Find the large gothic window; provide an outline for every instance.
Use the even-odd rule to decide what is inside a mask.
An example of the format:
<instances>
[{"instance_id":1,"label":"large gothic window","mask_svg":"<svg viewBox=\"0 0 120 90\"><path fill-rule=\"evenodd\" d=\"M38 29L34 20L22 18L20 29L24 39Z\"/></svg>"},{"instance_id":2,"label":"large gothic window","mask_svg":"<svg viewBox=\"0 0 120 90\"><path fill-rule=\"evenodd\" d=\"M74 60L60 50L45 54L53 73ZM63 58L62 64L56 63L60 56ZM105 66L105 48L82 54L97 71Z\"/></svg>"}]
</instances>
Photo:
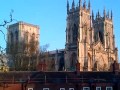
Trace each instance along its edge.
<instances>
[{"instance_id":1,"label":"large gothic window","mask_svg":"<svg viewBox=\"0 0 120 90\"><path fill-rule=\"evenodd\" d=\"M62 71L64 68L64 58L62 56L59 61L59 67L58 71Z\"/></svg>"},{"instance_id":2,"label":"large gothic window","mask_svg":"<svg viewBox=\"0 0 120 90\"><path fill-rule=\"evenodd\" d=\"M99 38L102 43L104 43L103 39L103 35L99 30Z\"/></svg>"},{"instance_id":3,"label":"large gothic window","mask_svg":"<svg viewBox=\"0 0 120 90\"><path fill-rule=\"evenodd\" d=\"M51 69L54 70L55 70L55 62L54 58L52 58L51 65Z\"/></svg>"},{"instance_id":4,"label":"large gothic window","mask_svg":"<svg viewBox=\"0 0 120 90\"><path fill-rule=\"evenodd\" d=\"M97 61L98 61L98 68L97 66L98 71L106 71L107 69L107 64L104 60L103 56L100 56Z\"/></svg>"},{"instance_id":5,"label":"large gothic window","mask_svg":"<svg viewBox=\"0 0 120 90\"><path fill-rule=\"evenodd\" d=\"M75 70L76 69L77 57L76 53L72 53L71 57L70 66L71 70Z\"/></svg>"},{"instance_id":6,"label":"large gothic window","mask_svg":"<svg viewBox=\"0 0 120 90\"><path fill-rule=\"evenodd\" d=\"M95 38L95 42L99 41L99 39L102 44L104 43L104 36L102 32L100 31L99 31L95 33L95 37L93 38Z\"/></svg>"},{"instance_id":7,"label":"large gothic window","mask_svg":"<svg viewBox=\"0 0 120 90\"><path fill-rule=\"evenodd\" d=\"M12 32L10 34L10 52L13 52L13 50L14 40L13 42L14 36Z\"/></svg>"},{"instance_id":8,"label":"large gothic window","mask_svg":"<svg viewBox=\"0 0 120 90\"><path fill-rule=\"evenodd\" d=\"M18 31L15 31L15 52L18 52Z\"/></svg>"},{"instance_id":9,"label":"large gothic window","mask_svg":"<svg viewBox=\"0 0 120 90\"><path fill-rule=\"evenodd\" d=\"M11 31L11 43L13 43L13 33Z\"/></svg>"},{"instance_id":10,"label":"large gothic window","mask_svg":"<svg viewBox=\"0 0 120 90\"><path fill-rule=\"evenodd\" d=\"M77 42L78 32L78 26L77 28L76 24L74 24L73 29L73 42L76 43Z\"/></svg>"},{"instance_id":11,"label":"large gothic window","mask_svg":"<svg viewBox=\"0 0 120 90\"><path fill-rule=\"evenodd\" d=\"M18 31L15 32L16 42L18 41Z\"/></svg>"},{"instance_id":12,"label":"large gothic window","mask_svg":"<svg viewBox=\"0 0 120 90\"><path fill-rule=\"evenodd\" d=\"M98 63L96 60L93 67L94 72L95 71L97 71Z\"/></svg>"},{"instance_id":13,"label":"large gothic window","mask_svg":"<svg viewBox=\"0 0 120 90\"><path fill-rule=\"evenodd\" d=\"M95 43L96 41L97 43L98 39L97 31L94 36Z\"/></svg>"}]
</instances>

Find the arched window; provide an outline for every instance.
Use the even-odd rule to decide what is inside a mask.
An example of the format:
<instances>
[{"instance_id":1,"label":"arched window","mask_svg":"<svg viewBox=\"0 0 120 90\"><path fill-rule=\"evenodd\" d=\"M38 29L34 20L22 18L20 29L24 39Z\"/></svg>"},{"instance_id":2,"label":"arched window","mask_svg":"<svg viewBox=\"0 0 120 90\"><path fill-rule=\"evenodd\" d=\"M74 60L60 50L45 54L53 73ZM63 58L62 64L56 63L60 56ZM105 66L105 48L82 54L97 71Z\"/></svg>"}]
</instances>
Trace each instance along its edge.
<instances>
[{"instance_id":1,"label":"arched window","mask_svg":"<svg viewBox=\"0 0 120 90\"><path fill-rule=\"evenodd\" d=\"M99 41L98 40L98 36L97 32L95 32L94 37L95 42Z\"/></svg>"},{"instance_id":2,"label":"arched window","mask_svg":"<svg viewBox=\"0 0 120 90\"><path fill-rule=\"evenodd\" d=\"M76 53L72 53L70 62L70 66L71 70L75 70L76 69L77 57Z\"/></svg>"},{"instance_id":3,"label":"arched window","mask_svg":"<svg viewBox=\"0 0 120 90\"><path fill-rule=\"evenodd\" d=\"M98 58L97 62L98 60L98 68L97 66L98 71L106 71L108 69L108 65L105 61L102 55L99 57Z\"/></svg>"},{"instance_id":4,"label":"arched window","mask_svg":"<svg viewBox=\"0 0 120 90\"><path fill-rule=\"evenodd\" d=\"M51 61L51 67L50 65L51 70L55 70L55 61L53 57Z\"/></svg>"},{"instance_id":5,"label":"arched window","mask_svg":"<svg viewBox=\"0 0 120 90\"><path fill-rule=\"evenodd\" d=\"M18 40L18 31L15 31L15 33L16 43Z\"/></svg>"},{"instance_id":6,"label":"arched window","mask_svg":"<svg viewBox=\"0 0 120 90\"><path fill-rule=\"evenodd\" d=\"M104 42L103 39L103 35L99 30L99 38L103 45Z\"/></svg>"},{"instance_id":7,"label":"arched window","mask_svg":"<svg viewBox=\"0 0 120 90\"><path fill-rule=\"evenodd\" d=\"M97 71L98 66L98 62L96 61L94 64L93 70L96 71Z\"/></svg>"},{"instance_id":8,"label":"arched window","mask_svg":"<svg viewBox=\"0 0 120 90\"><path fill-rule=\"evenodd\" d=\"M77 28L76 24L74 24L73 29L73 42L76 43L77 42L78 32L78 26Z\"/></svg>"},{"instance_id":9,"label":"arched window","mask_svg":"<svg viewBox=\"0 0 120 90\"><path fill-rule=\"evenodd\" d=\"M13 43L13 33L11 31L11 41L10 39L12 45Z\"/></svg>"},{"instance_id":10,"label":"arched window","mask_svg":"<svg viewBox=\"0 0 120 90\"><path fill-rule=\"evenodd\" d=\"M34 47L35 41L35 33L33 33L31 37L31 41L30 41L33 45Z\"/></svg>"},{"instance_id":11,"label":"arched window","mask_svg":"<svg viewBox=\"0 0 120 90\"><path fill-rule=\"evenodd\" d=\"M64 58L62 56L59 61L59 67L58 71L62 71L64 68Z\"/></svg>"}]
</instances>

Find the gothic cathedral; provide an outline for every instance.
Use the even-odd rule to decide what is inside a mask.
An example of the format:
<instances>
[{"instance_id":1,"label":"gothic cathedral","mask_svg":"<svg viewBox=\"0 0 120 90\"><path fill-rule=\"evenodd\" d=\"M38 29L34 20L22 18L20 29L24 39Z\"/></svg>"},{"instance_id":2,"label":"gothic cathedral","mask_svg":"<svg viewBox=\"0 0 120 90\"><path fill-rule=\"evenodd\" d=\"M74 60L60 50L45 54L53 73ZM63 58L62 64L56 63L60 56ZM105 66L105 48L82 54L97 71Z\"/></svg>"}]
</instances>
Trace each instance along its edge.
<instances>
[{"instance_id":1,"label":"gothic cathedral","mask_svg":"<svg viewBox=\"0 0 120 90\"><path fill-rule=\"evenodd\" d=\"M43 70L43 65L47 71L64 71L62 70L69 71L77 71L75 70L84 71L107 71L110 69L110 65L115 61L118 62L118 50L115 46L115 36L113 32L114 30L113 21L113 17L112 10L110 13L108 10L107 14L105 8L103 11L103 15L101 15L99 11L98 11L95 17L94 16L93 10L91 15L91 9L90 0L89 1L87 6L86 4L86 0L83 2L80 0L79 1L78 5L76 7L74 0L73 0L71 9L68 0L67 1L67 17L66 36L66 40L65 49L62 49L54 51L50 51L47 53L47 57L43 57L36 63L40 63L40 70ZM14 46L19 46L18 51L22 51L23 55L26 50L28 52L28 54L32 51L30 50L37 52L37 48L34 49L33 47L38 47L38 44L34 45L36 43L31 43L31 40L39 42L39 27L35 25L28 24L26 23L20 22L16 24L14 24L9 26L8 37L8 43L7 47L8 53L9 54L13 53L15 47L13 48L14 44L16 45ZM17 45L15 41L19 41L21 45ZM27 47L30 45L31 47L32 45L31 49ZM33 39L29 39L32 38L33 36Z\"/></svg>"},{"instance_id":2,"label":"gothic cathedral","mask_svg":"<svg viewBox=\"0 0 120 90\"><path fill-rule=\"evenodd\" d=\"M112 62L117 61L118 63L118 51L116 47L115 46L115 36L113 32L114 31L113 20L112 10L111 13L107 12L107 14L105 9L104 8L103 15L100 15L99 10L95 18L92 10L92 15L91 12L91 8L90 1L88 2L88 6L86 6L86 1L84 0L83 4L82 1L83 0L79 0L79 2L78 6L75 6L75 4L74 0L73 0L71 9L69 6L69 1L67 0L67 20L66 33L66 37L65 54L65 70L69 71L73 71L77 69L75 68L79 68L80 71L104 71L109 69ZM80 66L76 67L77 63Z\"/></svg>"}]
</instances>

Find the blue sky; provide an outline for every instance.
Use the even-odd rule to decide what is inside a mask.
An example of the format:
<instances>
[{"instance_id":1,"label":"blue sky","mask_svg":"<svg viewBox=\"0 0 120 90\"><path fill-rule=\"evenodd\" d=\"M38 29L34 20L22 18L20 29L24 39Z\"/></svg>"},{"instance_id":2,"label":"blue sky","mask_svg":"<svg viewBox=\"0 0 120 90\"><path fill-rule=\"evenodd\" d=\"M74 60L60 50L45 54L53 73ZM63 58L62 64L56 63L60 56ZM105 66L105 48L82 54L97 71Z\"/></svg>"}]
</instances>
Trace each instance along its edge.
<instances>
[{"instance_id":1,"label":"blue sky","mask_svg":"<svg viewBox=\"0 0 120 90\"><path fill-rule=\"evenodd\" d=\"M65 47L65 38L66 20L66 0L1 0L0 5L0 22L1 24L3 20L9 19L9 14L12 8L14 10L13 17L19 21L24 21L30 23L35 24L40 26L40 45L49 44L49 50L61 49ZM119 8L120 0L91 0L91 3L92 9L94 12L95 13L99 10L102 15L103 13L103 9L106 8L106 10L112 10L113 12L114 28L114 32L116 39L116 46L118 47L119 51L119 57L120 55L120 41L119 37L120 33L119 28L120 30L120 12ZM6 46L6 45L2 35L0 32L0 47L1 45L4 49ZM2 29L6 35L6 31L5 29L0 27L0 31ZM79 0L75 0L76 5L78 1ZM72 0L69 0L69 1L71 5ZM89 1L87 0L86 0L87 2ZM15 23L14 21L13 23Z\"/></svg>"}]
</instances>

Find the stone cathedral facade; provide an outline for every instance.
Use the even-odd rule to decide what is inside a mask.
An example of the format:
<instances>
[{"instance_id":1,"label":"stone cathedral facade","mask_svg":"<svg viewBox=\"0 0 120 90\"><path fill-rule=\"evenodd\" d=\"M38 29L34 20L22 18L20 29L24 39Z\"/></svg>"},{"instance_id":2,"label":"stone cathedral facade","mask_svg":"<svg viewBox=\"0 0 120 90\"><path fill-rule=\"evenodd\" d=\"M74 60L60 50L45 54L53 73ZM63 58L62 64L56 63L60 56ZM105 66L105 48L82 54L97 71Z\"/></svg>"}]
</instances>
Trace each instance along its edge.
<instances>
[{"instance_id":1,"label":"stone cathedral facade","mask_svg":"<svg viewBox=\"0 0 120 90\"><path fill-rule=\"evenodd\" d=\"M71 9L69 6L69 1L67 1L67 21L66 32L66 36L65 55L65 69L69 71L77 69L76 68L76 64L78 63L80 71L94 71L92 70L99 71L108 70L110 66L114 61L118 61L118 51L116 47L115 46L115 38L114 31L113 18L112 11L109 13L108 11L107 14L105 9L103 10L103 14L102 16L98 10L98 12L95 18L93 11L91 15L91 9L90 0L87 7L86 2L85 0L84 1L82 4L82 0L79 0L79 5L77 6L75 6L75 4L74 0L73 0Z\"/></svg>"},{"instance_id":2,"label":"stone cathedral facade","mask_svg":"<svg viewBox=\"0 0 120 90\"><path fill-rule=\"evenodd\" d=\"M46 61L44 57L42 60L50 63L46 63L47 69L45 70L58 71L63 71L61 70L70 71L77 71L75 70L84 71L107 71L110 69L110 65L115 61L118 62L118 51L116 47L115 46L115 37L114 33L113 16L112 11L110 12L106 12L105 8L103 11L103 15L101 15L99 11L96 13L96 17L91 9L91 5L89 0L88 5L86 5L86 1L82 2L82 0L79 0L79 2L77 6L75 4L74 0L73 0L72 5L70 8L69 1L67 0L67 17L66 22L67 20L66 31L66 40L65 49L47 52L49 53L49 60L47 57ZM41 71L42 69L44 67L41 67ZM92 12L92 14L91 15L91 10Z\"/></svg>"},{"instance_id":3,"label":"stone cathedral facade","mask_svg":"<svg viewBox=\"0 0 120 90\"><path fill-rule=\"evenodd\" d=\"M103 11L103 15L101 15L99 11L96 13L96 17L94 14L92 10L91 9L91 5L89 0L88 5L86 5L86 0L83 2L80 0L79 1L78 5L76 7L74 0L73 0L72 5L70 8L69 1L67 0L67 17L66 22L67 20L66 31L66 38L65 49L50 51L47 53L47 57L44 57L39 60L39 68L40 70L57 71L64 71L62 70L69 71L75 71L76 69L82 71L105 71L109 70L110 66L114 61L118 62L118 50L115 46L115 37L114 33L113 16L112 11L110 12L106 12L105 8ZM11 51L11 47L13 47L12 43L13 44L18 45L14 43L15 40L19 41L23 40L23 42L29 42L28 38L30 38L32 36L34 36L36 40L37 41L38 41L39 35L39 30L38 26L36 26L24 23L21 23L23 22L17 24L9 26L8 39L9 45L7 45L7 47L9 55ZM21 49L23 48L19 46L18 51L25 50L25 48ZM29 48L26 48L27 51L30 51ZM28 33L29 35L29 37L27 37ZM19 34L18 35L18 31L19 29ZM38 49L38 45L37 43L37 47ZM15 36L17 37L12 37ZM36 48L35 51L37 50Z\"/></svg>"}]
</instances>

